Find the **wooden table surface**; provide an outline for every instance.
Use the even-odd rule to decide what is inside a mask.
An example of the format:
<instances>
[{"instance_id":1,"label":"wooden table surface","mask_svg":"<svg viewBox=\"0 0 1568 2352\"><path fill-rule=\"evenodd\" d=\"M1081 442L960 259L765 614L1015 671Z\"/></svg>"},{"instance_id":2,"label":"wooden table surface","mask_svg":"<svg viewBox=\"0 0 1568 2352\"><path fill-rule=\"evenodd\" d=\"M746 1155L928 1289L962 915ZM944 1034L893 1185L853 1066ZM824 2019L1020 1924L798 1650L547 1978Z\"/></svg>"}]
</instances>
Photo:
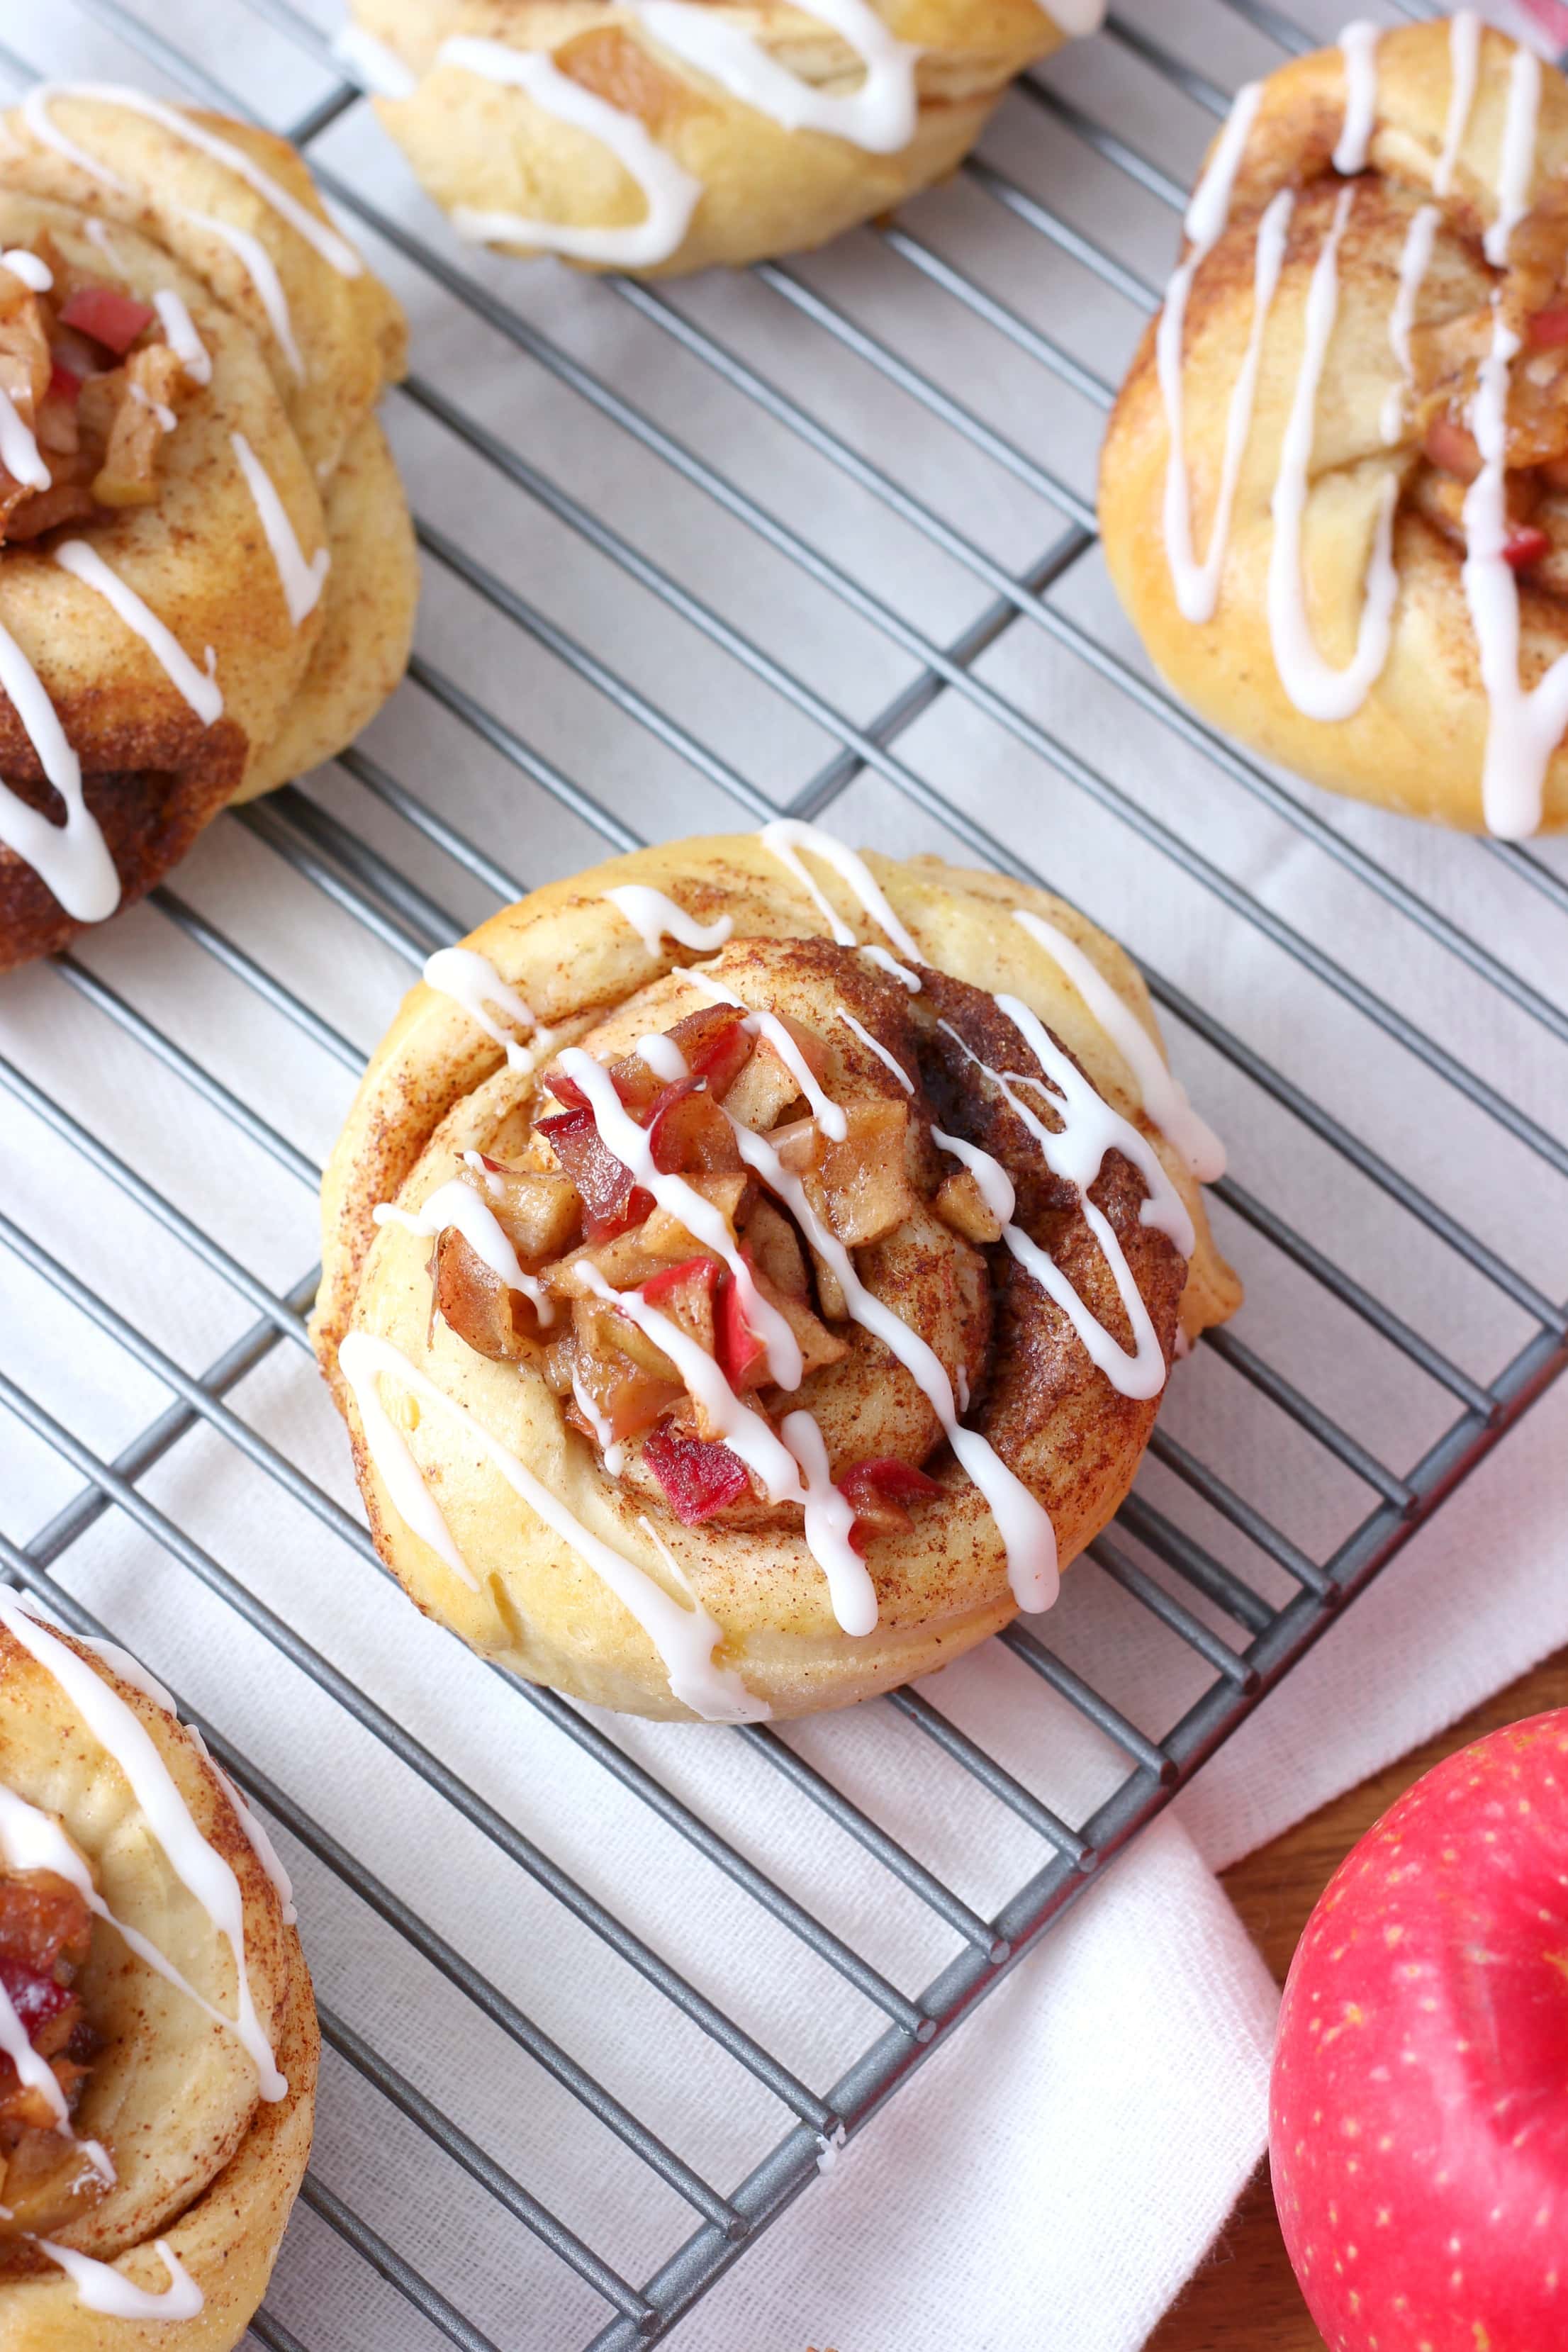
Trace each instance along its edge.
<instances>
[{"instance_id":1,"label":"wooden table surface","mask_svg":"<svg viewBox=\"0 0 1568 2352\"><path fill-rule=\"evenodd\" d=\"M1226 1889L1274 1973L1282 1981L1298 1937L1318 1896L1344 1853L1404 1789L1438 1759L1499 1725L1568 1704L1568 1650L1564 1650L1434 1740L1319 1811L1224 1874ZM1249 2185L1219 2241L1183 2296L1150 2338L1147 2352L1325 2352L1290 2271L1276 2220L1265 2165Z\"/></svg>"}]
</instances>

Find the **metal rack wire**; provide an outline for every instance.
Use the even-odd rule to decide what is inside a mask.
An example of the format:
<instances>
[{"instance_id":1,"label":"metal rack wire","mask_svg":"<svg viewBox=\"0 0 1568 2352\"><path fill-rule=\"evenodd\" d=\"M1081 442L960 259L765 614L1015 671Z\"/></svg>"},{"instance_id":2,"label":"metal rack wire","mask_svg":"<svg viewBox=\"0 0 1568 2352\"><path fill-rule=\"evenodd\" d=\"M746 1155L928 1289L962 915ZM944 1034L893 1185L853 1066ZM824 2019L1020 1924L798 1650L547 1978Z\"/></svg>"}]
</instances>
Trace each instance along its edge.
<instances>
[{"instance_id":1,"label":"metal rack wire","mask_svg":"<svg viewBox=\"0 0 1568 2352\"><path fill-rule=\"evenodd\" d=\"M858 646L878 642L892 684L881 705L858 719L806 635L781 650L694 584L692 571L524 450L477 404L416 371L396 396L408 432L437 436L638 590L657 616L762 694L780 735L769 780L638 674L526 593L447 520L419 519L431 579L463 592L500 632L491 646L545 657L668 766L672 808L817 817L870 788L882 821L1032 876L1021 850L933 777L920 726L960 711L1290 961L1401 1072L1495 1129L1547 1183L1568 1183L1568 1147L1531 1108L1568 1043L1568 1011L1372 832L1256 765L1184 711L1070 592L1095 544L1092 499L1038 443L997 421L996 404L916 362L890 285L973 326L1060 404L1064 446L1109 404L1111 383L1076 347L972 267L958 267L942 205L986 205L1136 323L1154 306L1157 272L984 152L959 185L867 238L847 299L832 266L752 274L826 379L889 398L954 471L975 466L1053 518L1042 551L1020 563L870 454L842 403L825 415L778 341L776 373L720 300L605 280L559 320L530 280L412 227L333 160L332 138L363 110L320 26L295 0L239 0L212 15L278 42L268 101L292 73L302 94L288 118L331 197L379 264L485 331L555 390L607 467L627 443L698 529L762 549ZM128 1235L148 1219L254 1319L194 1372L51 1249L24 1217L0 1214L0 1242L168 1401L109 1460L0 1367L0 1406L80 1483L30 1539L0 1535L0 1570L84 1632L106 1630L59 1575L106 1514L134 1528L763 2088L775 2118L773 2145L727 2189L649 2128L632 2102L595 2079L590 2050L566 2048L284 1785L251 1762L224 1721L201 1720L214 1751L280 1830L534 2063L673 2197L684 2218L651 2269L589 2244L348 2019L322 2009L327 2045L590 2293L595 2352L664 2336L815 2178L825 2145L855 2134L1269 1691L1568 1362L1568 1318L1516 1233L1480 1230L1185 985L1149 971L1179 1041L1386 1203L1394 1256L1419 1244L1491 1297L1510 1332L1489 1372L1434 1334L1407 1289L1338 1263L1310 1221L1236 1178L1217 1188L1228 1225L1441 1412L1399 1468L1321 1402L1321 1367L1281 1365L1231 1331L1210 1334L1209 1355L1354 1499L1333 1538L1293 1531L1165 1423L1150 1451L1156 1468L1092 1548L1096 1572L1170 1637L1172 1654L1202 1673L1161 1736L1020 1624L999 1637L1026 1675L1093 1726L1121 1758L1115 1785L1075 1822L920 1691L879 1703L1025 1827L1036 1861L1005 1900L984 1913L787 1738L765 1726L727 1738L859 1849L951 1934L952 1948L936 1972L907 1991L596 1721L546 1690L514 1696L868 2001L882 2023L851 2063L819 2089L616 1913L153 1497L156 1472L205 1432L244 1460L261 1485L329 1530L357 1575L379 1566L359 1518L231 1400L279 1349L301 1349L314 1272L280 1287L232 1245L232 1228L113 1150L91 1087L78 1108L25 1066L0 1059L12 1111L89 1159L123 1201ZM214 828L245 855L263 901L290 892L338 919L388 1011L397 975L526 885L455 820L430 749L510 781L507 841L540 835L544 863L581 863L582 843L630 847L638 797L584 781L425 638L393 719L318 789L289 788ZM1515 1016L1528 1085L1504 1089L1400 1000L1203 845L1176 792L1132 788L1110 775L1079 730L1047 722L994 658L1021 638L1169 757L1196 763L1319 861L1356 908L1373 906L1395 940L1466 967L1480 997ZM586 356L580 320L624 315L942 572L902 596ZM154 1064L176 1095L203 1107L307 1197L319 1171L310 1153L189 1042L142 960L107 977L95 944L37 977L69 992L105 1052ZM316 1001L284 930L261 946L184 875L139 918L153 953L181 953L266 1006L331 1072L353 1075L362 1050ZM1004 118L1125 182L1169 243L1182 178L1084 96L1079 61L1026 79ZM303 2202L406 2305L432 2336L479 2352L496 2342L315 2169ZM174 94L245 114L246 98L121 0L75 0L71 60L100 38ZM1113 17L1101 46L1151 93L1177 93L1196 121L1224 111L1228 94L1192 60L1215 53L1171 13ZM1568 881L1546 854L1505 845L1449 845L1489 864L1553 918L1568 914ZM1312 37L1261 0L1226 0L1250 69ZM323 2352L268 2309L254 2337L274 2352ZM0 70L21 84L61 61L0 40Z\"/></svg>"}]
</instances>

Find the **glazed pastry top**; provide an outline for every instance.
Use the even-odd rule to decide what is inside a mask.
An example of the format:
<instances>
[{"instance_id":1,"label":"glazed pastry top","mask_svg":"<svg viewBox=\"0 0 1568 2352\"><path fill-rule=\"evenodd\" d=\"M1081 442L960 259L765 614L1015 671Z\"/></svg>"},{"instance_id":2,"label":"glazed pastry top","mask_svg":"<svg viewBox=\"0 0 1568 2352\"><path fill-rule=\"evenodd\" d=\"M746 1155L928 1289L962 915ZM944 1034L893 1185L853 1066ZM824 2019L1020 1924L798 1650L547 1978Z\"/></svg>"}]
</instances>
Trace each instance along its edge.
<instances>
[{"instance_id":1,"label":"glazed pastry top","mask_svg":"<svg viewBox=\"0 0 1568 2352\"><path fill-rule=\"evenodd\" d=\"M1267 537L1262 620L1278 688L1300 717L1333 725L1356 719L1385 678L1401 628L1432 633L1421 657L1446 674L1473 674L1485 710L1479 797L1489 830L1519 838L1541 824L1548 764L1568 722L1568 678L1556 601L1568 592L1568 84L1534 55L1461 10L1449 21L1389 30L1352 25L1339 44L1241 89L1186 210L1186 247L1114 420L1101 475L1114 565L1162 562L1181 619L1201 629L1215 620L1233 550L1238 560L1223 627L1244 628L1255 541ZM1161 555L1129 541L1121 492L1153 430L1165 441ZM1448 568L1458 573L1458 611L1451 616L1427 586ZM1245 676L1230 683L1247 733L1260 727ZM1162 624L1157 653L1180 660ZM1469 645L1442 642L1458 624Z\"/></svg>"},{"instance_id":2,"label":"glazed pastry top","mask_svg":"<svg viewBox=\"0 0 1568 2352\"><path fill-rule=\"evenodd\" d=\"M777 824L753 842L691 843L606 867L575 955L537 989L538 956L505 955L505 977L479 943L440 952L373 1069L327 1191L328 1261L316 1337L353 1407L370 1466L400 1520L483 1608L489 1549L429 1475L430 1448L471 1449L621 1598L664 1660L674 1696L701 1715L759 1712L716 1650L714 1617L670 1600L658 1570L725 1553L801 1561L838 1634L855 1639L930 1616L941 1560L957 1551L1016 1607L1043 1608L1056 1593L1058 1520L1077 1549L1105 1465L1097 1448L1064 1449L1062 1412L1095 1415L1131 1463L1165 1379L1193 1260L1192 1328L1227 1309L1226 1276L1197 1230L1195 1179L1220 1171L1220 1150L1172 1078L1105 942L1054 901L992 878L862 859L813 827ZM1096 1075L1005 980L1022 969L1028 995L1070 999ZM451 1068L399 1032L444 1002ZM727 1596L766 1622L765 1576L749 1594L731 1576ZM395 1389L418 1401L416 1445L388 1402ZM431 1101L407 1117L416 1067L432 1076ZM549 916L534 918L530 943L548 954ZM495 1075L474 1083L475 1042Z\"/></svg>"}]
</instances>

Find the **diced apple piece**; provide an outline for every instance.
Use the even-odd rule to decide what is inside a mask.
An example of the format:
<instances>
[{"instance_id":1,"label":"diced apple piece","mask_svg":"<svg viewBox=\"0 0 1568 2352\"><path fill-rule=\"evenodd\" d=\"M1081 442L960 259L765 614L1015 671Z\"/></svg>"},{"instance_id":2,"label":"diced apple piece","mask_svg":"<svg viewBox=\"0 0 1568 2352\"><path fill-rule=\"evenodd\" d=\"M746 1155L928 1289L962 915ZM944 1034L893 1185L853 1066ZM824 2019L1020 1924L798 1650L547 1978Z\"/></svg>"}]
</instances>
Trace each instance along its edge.
<instances>
[{"instance_id":1,"label":"diced apple piece","mask_svg":"<svg viewBox=\"0 0 1568 2352\"><path fill-rule=\"evenodd\" d=\"M802 1095L798 1080L766 1038L760 1041L725 1098L724 1108L737 1122L760 1134L773 1129Z\"/></svg>"},{"instance_id":2,"label":"diced apple piece","mask_svg":"<svg viewBox=\"0 0 1568 2352\"><path fill-rule=\"evenodd\" d=\"M742 1170L735 1172L699 1172L687 1177L692 1189L719 1209L732 1229L738 1232L750 1208L757 1200L759 1190L755 1177Z\"/></svg>"},{"instance_id":3,"label":"diced apple piece","mask_svg":"<svg viewBox=\"0 0 1568 2352\"><path fill-rule=\"evenodd\" d=\"M671 1384L679 1394L685 1391L673 1363L634 1322L604 1301L578 1298L573 1304L574 1332L578 1343L578 1359L580 1366L591 1360L599 1365L617 1358L629 1360L653 1376Z\"/></svg>"},{"instance_id":4,"label":"diced apple piece","mask_svg":"<svg viewBox=\"0 0 1568 2352\"><path fill-rule=\"evenodd\" d=\"M766 1276L780 1292L803 1301L809 1297L809 1279L799 1241L791 1223L771 1201L761 1199L753 1209L745 1227L746 1245L759 1272Z\"/></svg>"},{"instance_id":5,"label":"diced apple piece","mask_svg":"<svg viewBox=\"0 0 1568 2352\"><path fill-rule=\"evenodd\" d=\"M768 1131L766 1139L787 1171L803 1176L816 1167L821 1155L823 1139L815 1119L808 1116Z\"/></svg>"},{"instance_id":6,"label":"diced apple piece","mask_svg":"<svg viewBox=\"0 0 1568 2352\"><path fill-rule=\"evenodd\" d=\"M825 1138L818 1167L805 1181L808 1195L837 1238L848 1247L869 1244L891 1233L920 1206L905 1168L905 1138L909 1113L905 1103L878 1100L847 1108L847 1134L842 1142Z\"/></svg>"},{"instance_id":7,"label":"diced apple piece","mask_svg":"<svg viewBox=\"0 0 1568 2352\"><path fill-rule=\"evenodd\" d=\"M913 1524L908 1506L916 1500L941 1493L939 1483L916 1467L892 1456L872 1457L849 1466L837 1483L857 1514L849 1538L857 1550L863 1550L870 1534L904 1532Z\"/></svg>"},{"instance_id":8,"label":"diced apple piece","mask_svg":"<svg viewBox=\"0 0 1568 2352\"><path fill-rule=\"evenodd\" d=\"M637 1287L679 1261L701 1254L701 1246L683 1227L656 1210L644 1223L607 1242L585 1244L547 1270L543 1277L551 1287L576 1297L592 1291L592 1286L584 1271L589 1267L616 1291Z\"/></svg>"},{"instance_id":9,"label":"diced apple piece","mask_svg":"<svg viewBox=\"0 0 1568 2352\"><path fill-rule=\"evenodd\" d=\"M752 1039L743 1025L743 1017L734 1007L720 1003L704 1007L679 1020L667 1034L685 1058L689 1075L706 1080L710 1092L722 1099L752 1052Z\"/></svg>"},{"instance_id":10,"label":"diced apple piece","mask_svg":"<svg viewBox=\"0 0 1568 2352\"><path fill-rule=\"evenodd\" d=\"M673 1321L710 1355L715 1354L715 1303L721 1269L715 1258L699 1255L667 1268L642 1284L642 1296L646 1303Z\"/></svg>"},{"instance_id":11,"label":"diced apple piece","mask_svg":"<svg viewBox=\"0 0 1568 2352\"><path fill-rule=\"evenodd\" d=\"M585 1230L591 1241L605 1240L642 1221L653 1205L651 1196L635 1181L632 1173L602 1139L590 1108L574 1107L539 1121L534 1133L547 1141L581 1199Z\"/></svg>"},{"instance_id":12,"label":"diced apple piece","mask_svg":"<svg viewBox=\"0 0 1568 2352\"><path fill-rule=\"evenodd\" d=\"M577 1380L607 1425L611 1442L624 1442L647 1429L684 1399L684 1391L672 1379L662 1378L612 1350L601 1355L578 1348L574 1366Z\"/></svg>"},{"instance_id":13,"label":"diced apple piece","mask_svg":"<svg viewBox=\"0 0 1568 2352\"><path fill-rule=\"evenodd\" d=\"M531 1265L564 1255L578 1238L579 1200L575 1188L565 1175L515 1168L486 1155L479 1155L483 1172L477 1180L479 1190L522 1261Z\"/></svg>"},{"instance_id":14,"label":"diced apple piece","mask_svg":"<svg viewBox=\"0 0 1568 2352\"><path fill-rule=\"evenodd\" d=\"M847 1353L847 1343L823 1323L805 1302L779 1291L769 1297L790 1326L801 1349L804 1376L842 1360ZM765 1276L758 1276L759 1287L765 1297L773 1290Z\"/></svg>"},{"instance_id":15,"label":"diced apple piece","mask_svg":"<svg viewBox=\"0 0 1568 2352\"><path fill-rule=\"evenodd\" d=\"M738 1394L759 1388L770 1376L765 1348L747 1319L739 1286L732 1277L726 1280L719 1293L716 1328L717 1355L721 1371Z\"/></svg>"},{"instance_id":16,"label":"diced apple piece","mask_svg":"<svg viewBox=\"0 0 1568 2352\"><path fill-rule=\"evenodd\" d=\"M689 1435L667 1424L651 1431L643 1446L643 1458L658 1481L672 1512L684 1525L696 1525L750 1493L751 1482L744 1465L729 1447Z\"/></svg>"},{"instance_id":17,"label":"diced apple piece","mask_svg":"<svg viewBox=\"0 0 1568 2352\"><path fill-rule=\"evenodd\" d=\"M669 1099L654 1108L648 1121L649 1142L655 1163L661 1172L733 1172L742 1166L732 1126L703 1084L689 1079L665 1089Z\"/></svg>"},{"instance_id":18,"label":"diced apple piece","mask_svg":"<svg viewBox=\"0 0 1568 2352\"><path fill-rule=\"evenodd\" d=\"M818 1252L812 1248L810 1254L818 1303L822 1315L830 1321L848 1320L848 1306L837 1272Z\"/></svg>"},{"instance_id":19,"label":"diced apple piece","mask_svg":"<svg viewBox=\"0 0 1568 2352\"><path fill-rule=\"evenodd\" d=\"M481 1259L456 1227L446 1227L437 1236L435 1256L435 1307L456 1336L479 1354L493 1360L518 1360L539 1346L542 1335L538 1314L528 1297L510 1286Z\"/></svg>"},{"instance_id":20,"label":"diced apple piece","mask_svg":"<svg viewBox=\"0 0 1568 2352\"><path fill-rule=\"evenodd\" d=\"M1000 1239L1003 1228L1002 1221L986 1201L973 1171L965 1167L946 1176L931 1202L936 1213L952 1230L975 1244L994 1244Z\"/></svg>"}]
</instances>

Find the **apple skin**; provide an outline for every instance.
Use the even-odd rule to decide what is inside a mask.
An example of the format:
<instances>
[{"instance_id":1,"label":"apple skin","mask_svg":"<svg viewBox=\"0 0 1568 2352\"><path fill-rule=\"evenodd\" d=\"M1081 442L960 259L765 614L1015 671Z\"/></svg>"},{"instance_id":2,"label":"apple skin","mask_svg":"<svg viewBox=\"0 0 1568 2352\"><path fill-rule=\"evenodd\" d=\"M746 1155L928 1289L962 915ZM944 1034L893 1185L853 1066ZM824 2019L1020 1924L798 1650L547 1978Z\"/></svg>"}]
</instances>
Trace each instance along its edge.
<instances>
[{"instance_id":1,"label":"apple skin","mask_svg":"<svg viewBox=\"0 0 1568 2352\"><path fill-rule=\"evenodd\" d=\"M1442 1761L1404 1794L1345 1859L1314 1910L1294 1957L1284 1994L1272 2076L1270 2144L1274 2192L1285 2243L1313 2318L1332 2352L1562 2352L1568 2345L1568 1708L1510 1725Z\"/></svg>"}]
</instances>

